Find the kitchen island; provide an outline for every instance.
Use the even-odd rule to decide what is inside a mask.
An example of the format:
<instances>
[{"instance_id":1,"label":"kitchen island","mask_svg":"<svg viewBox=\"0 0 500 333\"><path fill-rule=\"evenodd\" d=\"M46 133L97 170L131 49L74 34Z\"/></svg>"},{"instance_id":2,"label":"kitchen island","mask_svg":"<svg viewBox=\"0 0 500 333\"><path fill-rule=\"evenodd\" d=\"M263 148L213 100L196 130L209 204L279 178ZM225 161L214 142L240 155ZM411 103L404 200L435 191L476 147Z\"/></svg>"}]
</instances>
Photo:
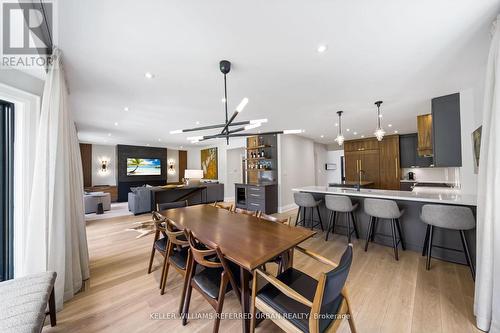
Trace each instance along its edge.
<instances>
[{"instance_id":1,"label":"kitchen island","mask_svg":"<svg viewBox=\"0 0 500 333\"><path fill-rule=\"evenodd\" d=\"M361 188L358 192L357 189L321 186L307 186L299 188L294 188L293 191L311 193L317 199L323 199L325 195L340 195L349 196L353 202L359 203L359 207L355 212L360 238L365 239L368 231L369 217L364 211L363 198L373 198L393 200L397 202L399 208L405 211L400 220L407 250L411 250L421 252L423 247L426 229L426 224L421 221L420 216L421 207L425 204L434 204L457 205L471 207L475 216L476 204L476 195L462 194L459 190L409 191L366 189ZM462 246L459 233L452 230L437 229L434 234L434 245L461 250ZM459 263L466 263L464 254L456 251L433 247L433 257L440 258ZM390 223L380 223L377 231L379 235L375 236L375 242L389 246L392 246ZM472 258L475 264L476 244L475 230L466 231L467 242L469 242ZM323 222L326 229L329 215L323 201L320 207ZM345 228L340 227L346 223L340 218L337 230L345 231Z\"/></svg>"}]
</instances>

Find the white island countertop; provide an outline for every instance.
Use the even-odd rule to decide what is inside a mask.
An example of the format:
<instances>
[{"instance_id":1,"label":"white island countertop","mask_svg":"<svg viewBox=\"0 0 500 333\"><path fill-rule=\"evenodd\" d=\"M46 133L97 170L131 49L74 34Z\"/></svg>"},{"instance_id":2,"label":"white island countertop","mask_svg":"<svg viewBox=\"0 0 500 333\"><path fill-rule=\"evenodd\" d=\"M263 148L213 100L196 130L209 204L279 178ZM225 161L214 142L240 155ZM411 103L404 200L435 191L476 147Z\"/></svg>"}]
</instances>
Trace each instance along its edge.
<instances>
[{"instance_id":1,"label":"white island countertop","mask_svg":"<svg viewBox=\"0 0 500 333\"><path fill-rule=\"evenodd\" d=\"M471 206L476 206L476 195L468 194L461 194L460 190L450 191L451 190L439 191L436 190L431 192L425 191L407 191L389 190L367 189L361 188L359 192L356 189L321 186L305 186L307 187L294 188L293 191L298 192L305 192L322 194L341 195L346 195L354 197L374 198L411 201L419 202L443 204L449 204Z\"/></svg>"}]
</instances>

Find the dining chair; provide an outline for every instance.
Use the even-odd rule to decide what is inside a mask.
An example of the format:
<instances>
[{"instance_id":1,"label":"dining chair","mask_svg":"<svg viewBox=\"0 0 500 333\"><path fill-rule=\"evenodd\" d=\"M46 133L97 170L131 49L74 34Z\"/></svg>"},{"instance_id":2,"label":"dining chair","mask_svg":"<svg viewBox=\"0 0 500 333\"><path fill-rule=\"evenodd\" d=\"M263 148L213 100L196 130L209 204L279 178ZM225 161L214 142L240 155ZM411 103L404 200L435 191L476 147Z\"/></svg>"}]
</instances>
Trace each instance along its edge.
<instances>
[{"instance_id":1,"label":"dining chair","mask_svg":"<svg viewBox=\"0 0 500 333\"><path fill-rule=\"evenodd\" d=\"M152 219L154 224L155 232L149 263L148 270L149 275L152 271L152 266L154 258L155 252L158 251L164 258L164 267L165 263L165 258L168 240L168 237L166 233L164 224L165 218L157 212L153 210L152 215Z\"/></svg>"},{"instance_id":2,"label":"dining chair","mask_svg":"<svg viewBox=\"0 0 500 333\"><path fill-rule=\"evenodd\" d=\"M288 253L283 253L269 261L268 263L274 263L278 265L277 271L277 275L278 274L282 273L283 269L290 258L290 252L286 252ZM284 218L280 218L269 215L266 214L261 212L258 216L259 219L282 224L290 226L291 218L291 217ZM261 267L265 271L267 271L265 264Z\"/></svg>"},{"instance_id":3,"label":"dining chair","mask_svg":"<svg viewBox=\"0 0 500 333\"><path fill-rule=\"evenodd\" d=\"M233 212L235 213L247 215L251 216L258 217L259 213L258 211L252 211L244 209L238 208L234 208Z\"/></svg>"},{"instance_id":4,"label":"dining chair","mask_svg":"<svg viewBox=\"0 0 500 333\"><path fill-rule=\"evenodd\" d=\"M175 228L171 220L166 218L164 223L165 229L168 239L168 243L166 251L166 262L163 268L161 284L161 295L164 294L166 284L170 265L181 275L185 278L187 267L187 263L189 259L189 244L185 236L184 231L181 231ZM182 302L184 297L185 287L183 290L179 312L182 312Z\"/></svg>"},{"instance_id":5,"label":"dining chair","mask_svg":"<svg viewBox=\"0 0 500 333\"><path fill-rule=\"evenodd\" d=\"M238 300L241 299L238 286L234 277L239 271L239 267L226 261L218 246L211 248L199 241L191 231L186 230L186 236L189 242L190 254L190 259L188 263L188 271L185 281L185 297L182 314L182 326L186 325L189 311L192 289L195 289L204 297L217 313L214 323L213 332L218 332L220 324L220 316L224 302L225 294L232 289L236 294ZM205 268L201 270L197 269L198 265Z\"/></svg>"},{"instance_id":6,"label":"dining chair","mask_svg":"<svg viewBox=\"0 0 500 333\"><path fill-rule=\"evenodd\" d=\"M229 203L219 202L215 202L211 205L214 207L220 208L223 209L230 211L233 211L234 207L234 205Z\"/></svg>"},{"instance_id":7,"label":"dining chair","mask_svg":"<svg viewBox=\"0 0 500 333\"><path fill-rule=\"evenodd\" d=\"M314 259L334 268L328 272L320 274L319 281L305 273L294 268L290 268L275 277L258 269L254 270L252 293L252 307L251 332L255 332L256 318L256 310L269 315L265 318L269 318L282 329L287 332L309 332L313 333L326 332L336 332L343 318L347 318L351 332L356 333L354 321L352 315L352 310L347 293L346 282L352 261L352 244L349 244L344 252L338 265L328 259L301 247L297 246L296 249ZM259 290L257 283L258 275L268 282L263 288Z\"/></svg>"}]
</instances>

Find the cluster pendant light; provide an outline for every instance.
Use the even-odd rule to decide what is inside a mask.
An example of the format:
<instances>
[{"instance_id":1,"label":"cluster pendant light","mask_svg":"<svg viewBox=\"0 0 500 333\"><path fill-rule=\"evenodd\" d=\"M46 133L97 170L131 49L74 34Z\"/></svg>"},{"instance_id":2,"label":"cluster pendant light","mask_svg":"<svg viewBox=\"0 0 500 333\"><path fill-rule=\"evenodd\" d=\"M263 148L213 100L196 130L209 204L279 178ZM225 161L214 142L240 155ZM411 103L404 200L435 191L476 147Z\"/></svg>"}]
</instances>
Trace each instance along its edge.
<instances>
[{"instance_id":1,"label":"cluster pendant light","mask_svg":"<svg viewBox=\"0 0 500 333\"><path fill-rule=\"evenodd\" d=\"M241 133L241 132L254 129L260 127L263 123L267 123L268 119L258 119L246 121L234 121L237 115L243 111L249 100L245 97L236 108L231 117L229 117L228 110L227 85L226 75L230 72L231 66L231 62L225 60L221 60L219 66L220 70L224 76L224 97L222 100L224 104L225 116L225 122L221 124L211 125L194 128L177 130L171 131L170 134L177 134L189 132L222 128L221 132L215 134L189 137L187 138L192 144L211 139L226 139L227 144L229 144L229 138L234 137L242 137L259 135L280 134L299 134L303 132L303 130L285 130L261 133ZM234 126L238 126L237 128L231 129Z\"/></svg>"},{"instance_id":2,"label":"cluster pendant light","mask_svg":"<svg viewBox=\"0 0 500 333\"><path fill-rule=\"evenodd\" d=\"M376 137L378 141L382 141L384 136L386 132L384 130L381 126L381 122L380 105L384 102L382 101L378 101L374 103L377 107L377 128L374 134Z\"/></svg>"},{"instance_id":3,"label":"cluster pendant light","mask_svg":"<svg viewBox=\"0 0 500 333\"><path fill-rule=\"evenodd\" d=\"M343 135L342 134L342 126L341 119L343 112L344 111L338 111L337 113L339 118L338 125L338 133L336 138L335 139L339 146L342 146L345 140Z\"/></svg>"}]
</instances>

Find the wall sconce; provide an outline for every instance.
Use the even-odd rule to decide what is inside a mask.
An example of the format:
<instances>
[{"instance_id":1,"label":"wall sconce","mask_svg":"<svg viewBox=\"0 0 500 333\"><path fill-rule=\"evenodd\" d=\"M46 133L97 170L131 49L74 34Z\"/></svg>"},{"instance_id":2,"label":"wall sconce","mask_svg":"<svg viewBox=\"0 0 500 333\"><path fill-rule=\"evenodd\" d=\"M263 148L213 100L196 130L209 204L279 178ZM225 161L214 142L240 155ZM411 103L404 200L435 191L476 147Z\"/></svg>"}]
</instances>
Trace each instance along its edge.
<instances>
[{"instance_id":1,"label":"wall sconce","mask_svg":"<svg viewBox=\"0 0 500 333\"><path fill-rule=\"evenodd\" d=\"M176 173L175 166L175 162L172 158L171 160L168 160L168 169L167 173L172 175Z\"/></svg>"},{"instance_id":2,"label":"wall sconce","mask_svg":"<svg viewBox=\"0 0 500 333\"><path fill-rule=\"evenodd\" d=\"M100 161L100 171L99 169L100 174L104 175L108 173L109 173L109 161L104 159Z\"/></svg>"}]
</instances>

